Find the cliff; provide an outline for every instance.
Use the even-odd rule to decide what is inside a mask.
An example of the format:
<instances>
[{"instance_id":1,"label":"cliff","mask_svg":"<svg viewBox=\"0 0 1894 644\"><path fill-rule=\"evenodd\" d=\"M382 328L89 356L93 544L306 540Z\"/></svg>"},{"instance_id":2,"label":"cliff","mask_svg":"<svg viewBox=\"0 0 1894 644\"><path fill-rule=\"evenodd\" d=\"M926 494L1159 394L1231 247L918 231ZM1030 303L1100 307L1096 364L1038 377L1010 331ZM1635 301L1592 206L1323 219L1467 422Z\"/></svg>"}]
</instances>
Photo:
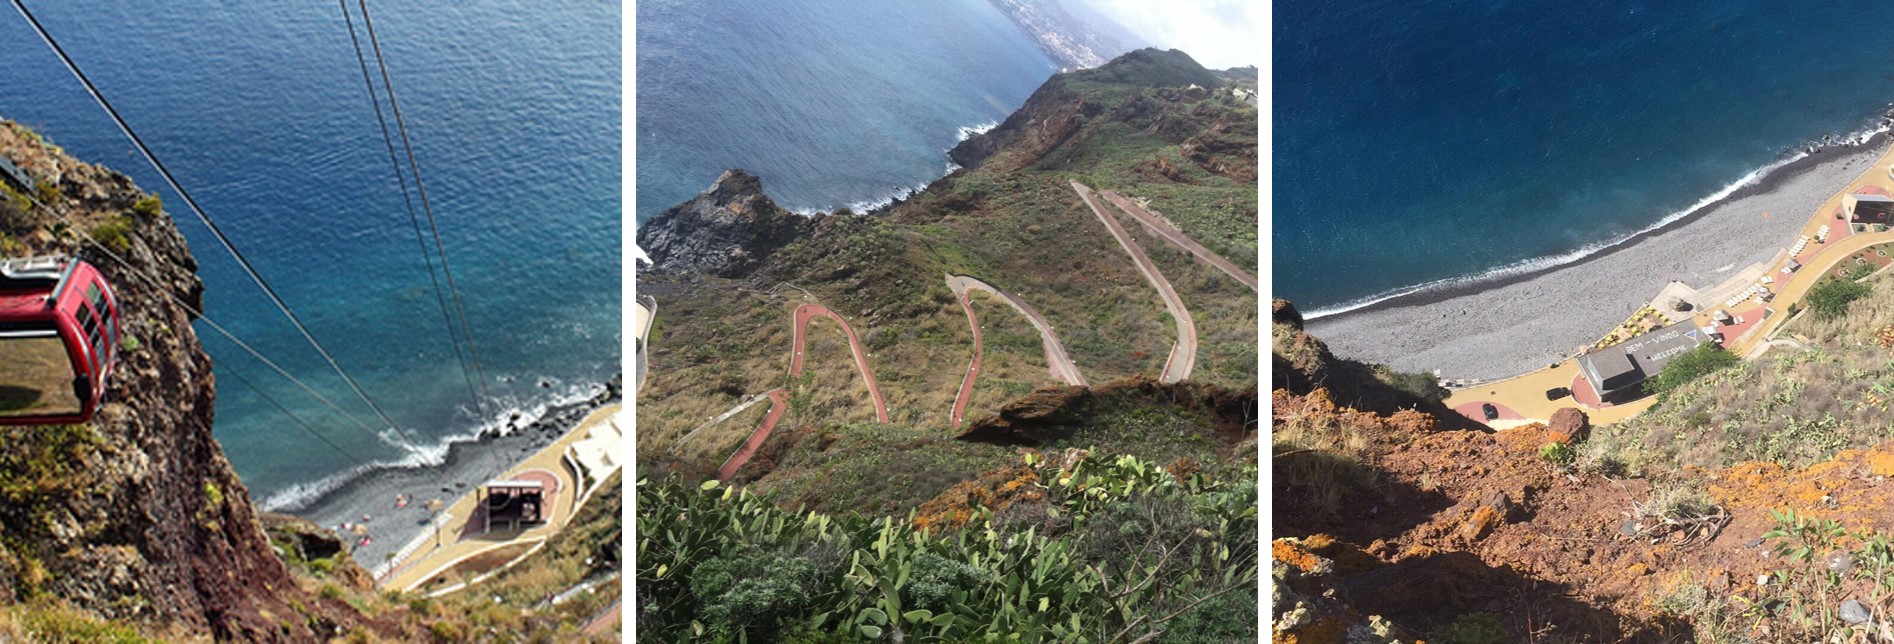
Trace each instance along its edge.
<instances>
[{"instance_id":1,"label":"cliff","mask_svg":"<svg viewBox=\"0 0 1894 644\"><path fill-rule=\"evenodd\" d=\"M216 390L210 362L191 328L204 291L185 240L157 203L122 174L74 159L24 127L8 122L0 128L0 151L36 182L33 196L10 192L0 211L0 256L71 254L96 265L117 291L125 336L102 409L85 425L0 428L0 605L50 602L173 638L257 641L318 641L352 630L363 620L348 604L303 591L274 551L248 495L212 434ZM124 261L109 258L99 247L112 248Z\"/></svg>"},{"instance_id":2,"label":"cliff","mask_svg":"<svg viewBox=\"0 0 1894 644\"><path fill-rule=\"evenodd\" d=\"M760 179L739 169L731 169L722 174L708 189L693 199L668 209L638 228L636 237L639 247L645 250L652 263L651 273L705 273L728 277L743 277L767 260L773 252L811 230L814 219L783 210L763 193Z\"/></svg>"}]
</instances>

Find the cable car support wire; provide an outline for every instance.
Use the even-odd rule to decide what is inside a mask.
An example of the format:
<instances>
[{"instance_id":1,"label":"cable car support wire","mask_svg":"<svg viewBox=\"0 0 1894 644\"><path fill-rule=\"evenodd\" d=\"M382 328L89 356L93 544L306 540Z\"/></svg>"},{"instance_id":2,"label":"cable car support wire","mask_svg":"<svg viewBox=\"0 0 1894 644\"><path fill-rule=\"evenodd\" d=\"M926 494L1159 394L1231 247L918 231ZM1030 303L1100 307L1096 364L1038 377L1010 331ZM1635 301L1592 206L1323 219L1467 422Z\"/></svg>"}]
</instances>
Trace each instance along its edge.
<instances>
[{"instance_id":1,"label":"cable car support wire","mask_svg":"<svg viewBox=\"0 0 1894 644\"><path fill-rule=\"evenodd\" d=\"M388 426L404 446L411 451L419 449L408 442L396 423L387 414L336 361L226 235L207 215L83 72L39 22L21 0L11 0L14 7L28 22L40 37L53 51L140 152L233 257L305 339L349 386Z\"/></svg>"}]
</instances>

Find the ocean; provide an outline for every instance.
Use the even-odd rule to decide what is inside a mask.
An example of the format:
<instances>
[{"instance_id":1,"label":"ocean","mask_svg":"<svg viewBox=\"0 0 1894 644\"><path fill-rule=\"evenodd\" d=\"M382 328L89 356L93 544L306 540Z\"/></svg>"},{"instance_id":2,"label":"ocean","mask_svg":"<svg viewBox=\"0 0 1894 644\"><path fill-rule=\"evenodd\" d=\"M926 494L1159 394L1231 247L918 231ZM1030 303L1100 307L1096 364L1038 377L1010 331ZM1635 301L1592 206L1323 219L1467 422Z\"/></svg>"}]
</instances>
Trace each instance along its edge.
<instances>
[{"instance_id":1,"label":"ocean","mask_svg":"<svg viewBox=\"0 0 1894 644\"><path fill-rule=\"evenodd\" d=\"M703 191L725 169L738 166L761 178L765 191L782 207L807 212L839 208L870 209L923 187L951 170L945 151L972 132L995 125L1020 106L1058 67L987 0L884 2L873 0L723 0L717 1L649 0L637 3L637 221L644 220Z\"/></svg>"},{"instance_id":2,"label":"ocean","mask_svg":"<svg viewBox=\"0 0 1894 644\"><path fill-rule=\"evenodd\" d=\"M1273 291L1316 318L1404 293L1476 284L1576 261L1715 201L1832 139L1859 139L1881 129L1881 118L1894 100L1894 39L1885 38L1877 17L1886 6L1868 2L1773 3L1756 0L1661 3L1479 2L1428 3L1315 1L1277 4L1274 16ZM1810 212L1773 214L1804 219Z\"/></svg>"},{"instance_id":3,"label":"ocean","mask_svg":"<svg viewBox=\"0 0 1894 644\"><path fill-rule=\"evenodd\" d=\"M198 330L219 375L216 434L239 474L267 508L294 507L368 464L414 465L440 458L448 441L465 439L517 411L531 417L549 404L589 396L620 369L621 13L617 2L541 4L504 0L370 4L496 406L479 410L450 343L337 4L185 1L38 2L28 6L344 367L406 432L419 451L398 448L346 420L199 322ZM200 262L207 316L373 427L379 421L302 339L126 140L16 12L0 12L0 115L36 128L73 155L130 174L143 189L160 191ZM258 393L260 389L341 447L341 453L320 443Z\"/></svg>"}]
</instances>

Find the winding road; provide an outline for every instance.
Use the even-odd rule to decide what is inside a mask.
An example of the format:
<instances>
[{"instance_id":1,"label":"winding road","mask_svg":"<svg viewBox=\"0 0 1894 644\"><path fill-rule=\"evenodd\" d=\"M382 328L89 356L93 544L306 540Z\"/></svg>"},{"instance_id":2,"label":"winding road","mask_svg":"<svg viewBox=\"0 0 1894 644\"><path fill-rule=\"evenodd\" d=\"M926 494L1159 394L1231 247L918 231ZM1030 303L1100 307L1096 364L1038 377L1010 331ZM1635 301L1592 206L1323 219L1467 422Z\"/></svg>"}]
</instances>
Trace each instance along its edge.
<instances>
[{"instance_id":1,"label":"winding road","mask_svg":"<svg viewBox=\"0 0 1894 644\"><path fill-rule=\"evenodd\" d=\"M795 310L791 371L791 378L802 376L802 359L805 346L805 333L808 323L817 317L826 317L838 323L847 336L853 356L872 398L879 423L888 423L889 419L887 408L866 360L866 356L853 329L841 316L821 305L802 304ZM754 404L763 397L770 399L772 406L763 420L739 449L730 456L717 470L716 479L727 482L755 453L767 439L788 408L788 391L784 388L776 388L743 403L693 430L691 434L731 416Z\"/></svg>"},{"instance_id":2,"label":"winding road","mask_svg":"<svg viewBox=\"0 0 1894 644\"><path fill-rule=\"evenodd\" d=\"M1159 293L1176 325L1178 339L1172 348L1158 379L1165 383L1173 383L1189 378L1194 368L1197 344L1194 320L1170 284L1124 228L1099 204L1090 188L1076 181L1071 181L1070 185L1130 256L1140 272Z\"/></svg>"},{"instance_id":3,"label":"winding road","mask_svg":"<svg viewBox=\"0 0 1894 644\"><path fill-rule=\"evenodd\" d=\"M1229 275L1254 291L1258 290L1257 278L1233 263L1196 242L1167 221L1157 217L1142 207L1110 190L1101 190L1099 194L1138 221L1155 236L1161 237Z\"/></svg>"},{"instance_id":4,"label":"winding road","mask_svg":"<svg viewBox=\"0 0 1894 644\"><path fill-rule=\"evenodd\" d=\"M947 284L955 293L967 315L974 334L974 349L972 361L958 393L950 421L956 426L961 423L982 358L981 329L971 305L970 292L981 291L1000 298L1027 318L1040 334L1049 370L1052 376L1069 385L1084 386L1088 384L1064 350L1063 345L1050 325L1039 312L1014 294L996 288L974 277L948 274L946 278Z\"/></svg>"}]
</instances>

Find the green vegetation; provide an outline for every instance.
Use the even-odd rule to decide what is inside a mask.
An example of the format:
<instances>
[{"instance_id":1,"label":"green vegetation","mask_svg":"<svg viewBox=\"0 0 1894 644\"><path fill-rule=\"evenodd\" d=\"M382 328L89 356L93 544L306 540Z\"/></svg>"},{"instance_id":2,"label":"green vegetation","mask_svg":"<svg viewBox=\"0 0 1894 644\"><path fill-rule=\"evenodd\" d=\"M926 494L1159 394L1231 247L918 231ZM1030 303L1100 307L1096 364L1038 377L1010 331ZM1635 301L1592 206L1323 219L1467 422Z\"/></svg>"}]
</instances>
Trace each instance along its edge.
<instances>
[{"instance_id":1,"label":"green vegetation","mask_svg":"<svg viewBox=\"0 0 1894 644\"><path fill-rule=\"evenodd\" d=\"M1709 374L1739 365L1742 361L1739 357L1723 349L1715 343L1704 343L1670 360L1659 374L1648 379L1644 385L1647 391L1662 397L1685 384L1699 379Z\"/></svg>"},{"instance_id":2,"label":"green vegetation","mask_svg":"<svg viewBox=\"0 0 1894 644\"><path fill-rule=\"evenodd\" d=\"M140 199L133 204L132 211L136 214L147 219L156 217L162 212L162 203L161 199L158 195L154 194Z\"/></svg>"},{"instance_id":3,"label":"green vegetation","mask_svg":"<svg viewBox=\"0 0 1894 644\"><path fill-rule=\"evenodd\" d=\"M1451 395L1451 391L1441 385L1438 378L1431 373L1409 372L1398 372L1381 365L1373 365L1372 370L1378 379L1397 389L1432 403L1442 403Z\"/></svg>"},{"instance_id":4,"label":"green vegetation","mask_svg":"<svg viewBox=\"0 0 1894 644\"><path fill-rule=\"evenodd\" d=\"M112 250L120 253L130 250L130 241L128 234L131 229L131 222L128 218L121 216L114 216L92 227L88 232L90 238Z\"/></svg>"},{"instance_id":5,"label":"green vegetation","mask_svg":"<svg viewBox=\"0 0 1894 644\"><path fill-rule=\"evenodd\" d=\"M1868 284L1849 280L1829 280L1819 284L1808 292L1804 300L1813 312L1816 318L1826 320L1838 318L1847 313L1850 304L1868 294L1871 288Z\"/></svg>"},{"instance_id":6,"label":"green vegetation","mask_svg":"<svg viewBox=\"0 0 1894 644\"><path fill-rule=\"evenodd\" d=\"M1540 447L1539 454L1541 460L1556 466L1563 467L1572 464L1576 457L1576 451L1568 445L1558 442L1553 442Z\"/></svg>"},{"instance_id":7,"label":"green vegetation","mask_svg":"<svg viewBox=\"0 0 1894 644\"><path fill-rule=\"evenodd\" d=\"M1255 471L1220 482L1199 473L1179 476L1134 458L1081 457L1060 466L1029 455L1023 462L1043 500L997 512L973 506L974 522L959 530L923 530L902 519L785 511L758 495L710 482L694 487L673 479L638 484L638 614L641 633L658 640L783 641L827 631L853 641L968 641L993 636L1029 641L1127 641L1152 634L1164 641L1222 641L1255 639L1257 552Z\"/></svg>"},{"instance_id":8,"label":"green vegetation","mask_svg":"<svg viewBox=\"0 0 1894 644\"><path fill-rule=\"evenodd\" d=\"M107 622L88 613L62 604L50 603L29 603L0 609L0 641L37 643L142 644L159 641L145 636L129 626Z\"/></svg>"}]
</instances>

